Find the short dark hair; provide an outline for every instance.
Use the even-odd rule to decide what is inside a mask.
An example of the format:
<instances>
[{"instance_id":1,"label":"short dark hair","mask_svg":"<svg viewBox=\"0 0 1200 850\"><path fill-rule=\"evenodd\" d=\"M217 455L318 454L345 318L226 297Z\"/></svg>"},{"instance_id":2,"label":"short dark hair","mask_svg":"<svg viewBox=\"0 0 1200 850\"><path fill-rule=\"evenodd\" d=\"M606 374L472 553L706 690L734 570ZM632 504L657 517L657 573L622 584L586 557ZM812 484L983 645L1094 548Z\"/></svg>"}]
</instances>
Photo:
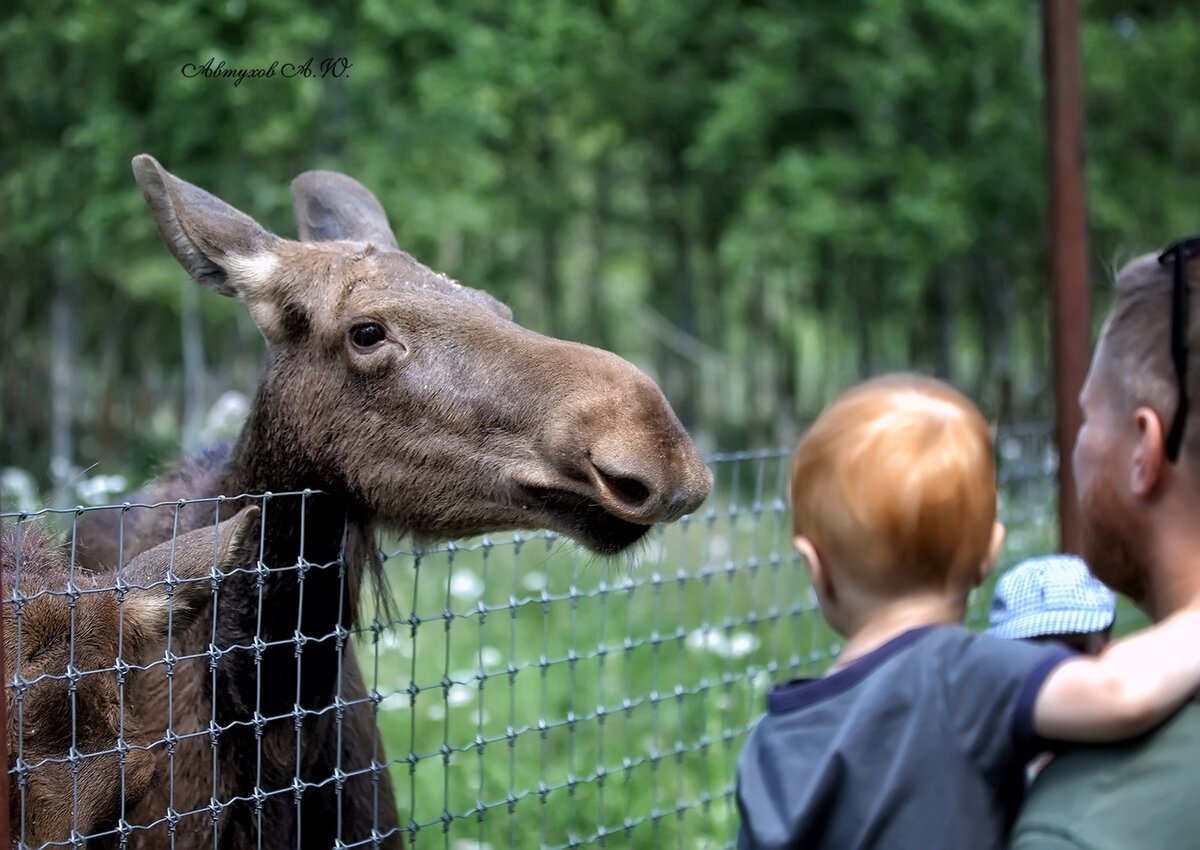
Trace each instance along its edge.
<instances>
[{"instance_id":1,"label":"short dark hair","mask_svg":"<svg viewBox=\"0 0 1200 850\"><path fill-rule=\"evenodd\" d=\"M1116 297L1103 329L1097 349L1097 365L1103 372L1107 385L1115 391L1114 401L1131 412L1138 407L1149 407L1159 416L1164 432L1171 427L1180 398L1171 353L1172 272L1170 267L1159 263L1157 254L1145 254L1127 263L1116 275ZM1188 327L1189 361L1186 380L1190 399L1200 397L1200 365L1194 362L1198 348L1195 341L1197 322L1189 315ZM1200 417L1190 418L1185 427L1182 451L1200 468ZM1200 284L1200 264L1199 260L1188 263L1187 285L1190 292Z\"/></svg>"}]
</instances>

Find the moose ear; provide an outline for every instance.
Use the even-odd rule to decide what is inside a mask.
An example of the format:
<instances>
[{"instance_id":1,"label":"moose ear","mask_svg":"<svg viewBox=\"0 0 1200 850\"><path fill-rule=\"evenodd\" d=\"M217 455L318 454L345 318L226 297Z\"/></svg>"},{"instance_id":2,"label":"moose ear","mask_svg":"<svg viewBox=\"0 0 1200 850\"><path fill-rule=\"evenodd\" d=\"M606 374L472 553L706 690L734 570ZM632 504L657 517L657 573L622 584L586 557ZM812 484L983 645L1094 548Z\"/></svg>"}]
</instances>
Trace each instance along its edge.
<instances>
[{"instance_id":1,"label":"moose ear","mask_svg":"<svg viewBox=\"0 0 1200 850\"><path fill-rule=\"evenodd\" d=\"M294 209L301 241L325 241L348 240L371 243L381 250L392 251L400 250L383 208L375 196L359 182L348 176L337 172L313 170L302 173L293 180L291 186Z\"/></svg>"},{"instance_id":2,"label":"moose ear","mask_svg":"<svg viewBox=\"0 0 1200 850\"><path fill-rule=\"evenodd\" d=\"M259 507L250 506L216 527L208 526L188 532L134 557L121 576L132 588L126 592L123 609L125 638L131 658L143 659L160 649L169 628L177 632L189 626L199 615L211 597L210 582L199 580L209 576L213 568L225 572L253 560L260 515ZM172 597L168 598L167 590L168 576L176 580Z\"/></svg>"},{"instance_id":3,"label":"moose ear","mask_svg":"<svg viewBox=\"0 0 1200 850\"><path fill-rule=\"evenodd\" d=\"M175 257L194 280L224 295L245 298L265 283L276 263L276 253L281 239L263 228L251 218L207 192L174 176L150 155L140 154L131 161L135 178L151 210L160 234Z\"/></svg>"}]
</instances>

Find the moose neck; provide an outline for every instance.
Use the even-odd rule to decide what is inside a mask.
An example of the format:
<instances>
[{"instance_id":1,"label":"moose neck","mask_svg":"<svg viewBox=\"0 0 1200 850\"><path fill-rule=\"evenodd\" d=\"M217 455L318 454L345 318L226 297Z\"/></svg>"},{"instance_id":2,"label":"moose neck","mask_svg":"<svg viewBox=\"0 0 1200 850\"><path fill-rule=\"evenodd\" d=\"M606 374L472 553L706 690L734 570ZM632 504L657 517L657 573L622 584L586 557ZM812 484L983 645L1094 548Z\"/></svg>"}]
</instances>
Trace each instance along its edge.
<instances>
[{"instance_id":1,"label":"moose neck","mask_svg":"<svg viewBox=\"0 0 1200 850\"><path fill-rule=\"evenodd\" d=\"M340 487L294 451L297 444L264 385L221 477L220 491L230 495L245 493L298 494L273 496L263 501L262 561L271 571L262 585L261 623L256 626L258 636L269 643L290 641L297 631L310 641L302 652L302 703L314 708L328 703L335 686L344 631L355 625L365 570L377 574L380 568L375 551L373 530L369 514L346 495ZM279 644L266 653L279 658L264 658L262 672L273 667L280 679L270 691L286 697L276 709L291 708L296 670L293 647ZM244 591L257 599L256 576L247 575ZM255 623L257 617L226 618L229 623ZM246 640L246 635L229 635L232 640Z\"/></svg>"},{"instance_id":2,"label":"moose neck","mask_svg":"<svg viewBox=\"0 0 1200 850\"><path fill-rule=\"evenodd\" d=\"M362 557L358 544L371 535L370 514L349 497L335 475L304 455L295 429L303 426L291 420L280 402L282 393L271 380L276 364L271 362L233 453L221 476L221 492L231 495L242 493L298 494L275 496L264 501L264 553L269 566L287 566L301 559L311 564L324 564L349 556Z\"/></svg>"}]
</instances>

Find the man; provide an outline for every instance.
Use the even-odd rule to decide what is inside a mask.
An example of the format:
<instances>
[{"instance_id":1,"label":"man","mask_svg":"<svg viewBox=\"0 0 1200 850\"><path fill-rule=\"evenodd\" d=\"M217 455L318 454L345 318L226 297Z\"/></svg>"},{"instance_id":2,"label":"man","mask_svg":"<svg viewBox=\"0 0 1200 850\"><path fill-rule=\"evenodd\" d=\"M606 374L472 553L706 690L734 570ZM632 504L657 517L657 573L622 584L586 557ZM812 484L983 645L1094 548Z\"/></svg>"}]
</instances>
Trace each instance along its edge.
<instances>
[{"instance_id":1,"label":"man","mask_svg":"<svg viewBox=\"0 0 1200 850\"><path fill-rule=\"evenodd\" d=\"M1085 536L1085 557L1096 576L1137 603L1152 619L1159 620L1178 610L1200 604L1200 423L1189 417L1189 402L1200 406L1200 363L1188 367L1189 329L1198 324L1188 318L1188 284L1200 279L1200 237L1178 242L1162 254L1138 257L1118 273L1116 300L1101 335L1081 398L1084 417L1074 455L1074 470L1079 490ZM1115 746L1069 750L1053 760L1033 786L1010 839L1013 850L1149 850L1200 846L1200 705L1193 701L1158 729L1133 742Z\"/></svg>"}]
</instances>

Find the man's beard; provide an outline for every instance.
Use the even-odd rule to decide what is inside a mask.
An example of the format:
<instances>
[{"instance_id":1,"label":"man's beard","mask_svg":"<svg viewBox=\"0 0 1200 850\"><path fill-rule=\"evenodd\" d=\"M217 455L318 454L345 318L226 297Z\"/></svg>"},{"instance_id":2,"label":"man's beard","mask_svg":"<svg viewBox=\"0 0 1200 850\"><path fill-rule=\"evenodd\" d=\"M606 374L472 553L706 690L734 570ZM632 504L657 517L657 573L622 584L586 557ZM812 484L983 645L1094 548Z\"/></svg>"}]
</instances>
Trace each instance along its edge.
<instances>
[{"instance_id":1,"label":"man's beard","mask_svg":"<svg viewBox=\"0 0 1200 850\"><path fill-rule=\"evenodd\" d=\"M1147 534L1136 516L1125 506L1121 505L1117 490L1113 485L1106 469L1098 475L1090 492L1081 498L1081 521L1083 536L1083 554L1092 574L1113 590L1128 597L1144 609L1147 602L1147 581L1151 571Z\"/></svg>"}]
</instances>

